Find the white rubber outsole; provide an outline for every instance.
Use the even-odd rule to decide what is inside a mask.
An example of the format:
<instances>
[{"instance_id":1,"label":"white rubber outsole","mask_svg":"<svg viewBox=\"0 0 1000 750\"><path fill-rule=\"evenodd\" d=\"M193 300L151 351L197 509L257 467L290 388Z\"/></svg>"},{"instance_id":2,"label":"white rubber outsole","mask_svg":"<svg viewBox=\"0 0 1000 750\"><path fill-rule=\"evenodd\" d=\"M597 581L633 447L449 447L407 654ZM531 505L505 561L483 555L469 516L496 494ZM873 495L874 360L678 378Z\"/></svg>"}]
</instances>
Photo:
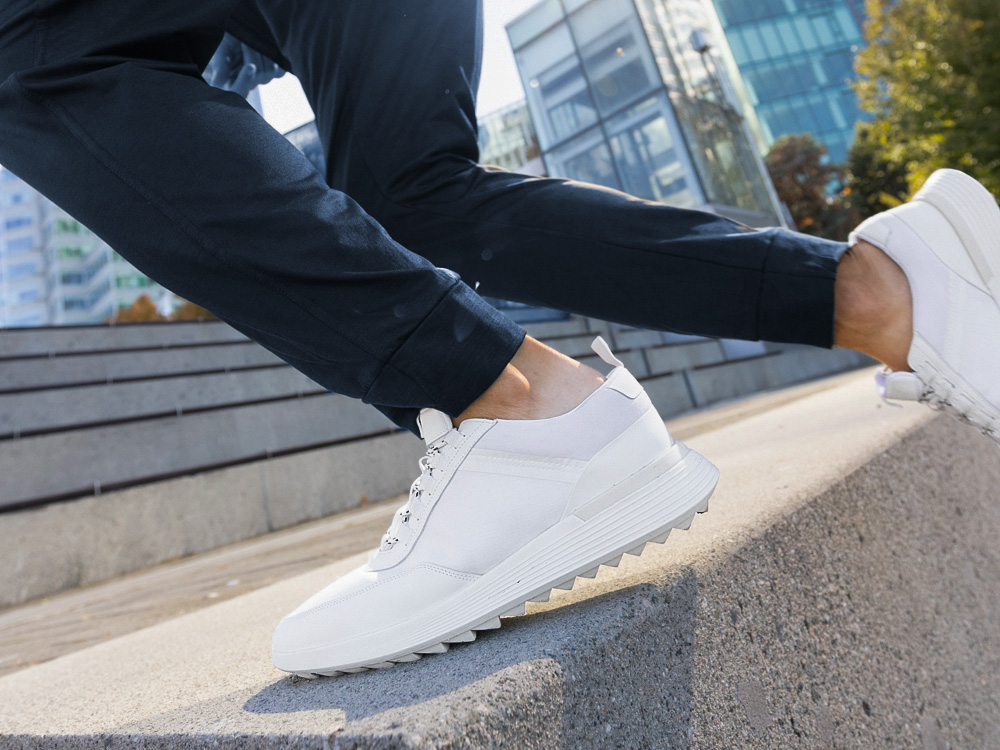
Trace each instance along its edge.
<instances>
[{"instance_id":1,"label":"white rubber outsole","mask_svg":"<svg viewBox=\"0 0 1000 750\"><path fill-rule=\"evenodd\" d=\"M572 515L548 529L469 586L420 615L419 621L408 621L385 631L386 654L356 663L304 670L285 670L300 678L336 677L415 661L426 655L446 652L452 644L475 641L478 631L500 628L502 617L524 615L526 603L547 601L553 589L571 590L579 577L595 578L601 565L616 567L624 554L641 555L647 543L664 543L673 529L688 530L696 514L705 512L718 481L719 470L700 454L682 447L686 455L674 467L586 521ZM411 645L400 649L389 645L404 636Z\"/></svg>"}]
</instances>

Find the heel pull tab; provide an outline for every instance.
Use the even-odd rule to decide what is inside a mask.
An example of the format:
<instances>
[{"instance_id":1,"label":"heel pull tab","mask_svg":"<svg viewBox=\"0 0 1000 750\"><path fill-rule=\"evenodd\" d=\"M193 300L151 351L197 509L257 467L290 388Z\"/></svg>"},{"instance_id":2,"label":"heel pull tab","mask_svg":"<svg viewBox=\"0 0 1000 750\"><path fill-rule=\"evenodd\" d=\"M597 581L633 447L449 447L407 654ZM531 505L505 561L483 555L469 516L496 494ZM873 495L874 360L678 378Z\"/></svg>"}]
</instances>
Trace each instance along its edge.
<instances>
[{"instance_id":1,"label":"heel pull tab","mask_svg":"<svg viewBox=\"0 0 1000 750\"><path fill-rule=\"evenodd\" d=\"M454 428L450 417L441 411L430 408L425 408L420 410L417 417L417 422L420 433L426 444L429 445L442 437Z\"/></svg>"},{"instance_id":2,"label":"heel pull tab","mask_svg":"<svg viewBox=\"0 0 1000 750\"><path fill-rule=\"evenodd\" d=\"M591 344L593 350L607 364L617 367L624 367L623 362L614 356L609 346L601 336L597 336Z\"/></svg>"}]
</instances>

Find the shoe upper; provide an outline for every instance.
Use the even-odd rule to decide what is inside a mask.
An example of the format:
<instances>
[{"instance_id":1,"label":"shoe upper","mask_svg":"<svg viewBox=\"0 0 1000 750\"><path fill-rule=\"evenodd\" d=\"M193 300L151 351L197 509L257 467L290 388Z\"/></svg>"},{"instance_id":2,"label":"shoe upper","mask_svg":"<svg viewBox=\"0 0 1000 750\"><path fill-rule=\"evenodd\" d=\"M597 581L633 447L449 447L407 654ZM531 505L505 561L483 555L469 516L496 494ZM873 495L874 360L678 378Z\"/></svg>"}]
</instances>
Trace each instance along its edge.
<instances>
[{"instance_id":1,"label":"shoe upper","mask_svg":"<svg viewBox=\"0 0 1000 750\"><path fill-rule=\"evenodd\" d=\"M878 215L863 223L851 236L851 242L863 239L885 251L903 270L910 284L912 296L914 339L907 359L914 372L885 372L878 375L879 390L886 399L921 401L959 416L995 438L1000 431L1000 317L1000 308L981 277L961 238L947 218L931 203L917 199L909 203Z\"/></svg>"},{"instance_id":2,"label":"shoe upper","mask_svg":"<svg viewBox=\"0 0 1000 750\"><path fill-rule=\"evenodd\" d=\"M420 460L421 475L413 482L407 503L398 510L378 549L372 552L369 561L310 598L281 622L274 635L274 657L340 641L367 637L453 595L574 510L576 506L646 465L674 444L641 385L598 339L593 346L614 368L600 387L572 411L546 420L467 419L454 428L448 416L435 410L423 409L417 422L428 451ZM627 447L619 437L631 432Z\"/></svg>"}]
</instances>

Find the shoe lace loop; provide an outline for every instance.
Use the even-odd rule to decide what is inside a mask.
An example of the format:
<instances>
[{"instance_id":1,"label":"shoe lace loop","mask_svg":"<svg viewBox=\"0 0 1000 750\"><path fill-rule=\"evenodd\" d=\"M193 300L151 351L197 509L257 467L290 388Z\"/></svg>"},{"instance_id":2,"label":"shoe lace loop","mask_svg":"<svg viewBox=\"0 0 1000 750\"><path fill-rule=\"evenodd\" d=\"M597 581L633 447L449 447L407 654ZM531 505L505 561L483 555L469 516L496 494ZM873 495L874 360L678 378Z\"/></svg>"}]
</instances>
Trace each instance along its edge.
<instances>
[{"instance_id":1,"label":"shoe lace loop","mask_svg":"<svg viewBox=\"0 0 1000 750\"><path fill-rule=\"evenodd\" d=\"M956 405L951 397L952 390L947 382L935 378L925 389L918 400L934 410L952 415L961 421L978 429L981 433L1000 443L1000 424L995 420L986 421L982 416L964 410Z\"/></svg>"},{"instance_id":2,"label":"shoe lace loop","mask_svg":"<svg viewBox=\"0 0 1000 750\"><path fill-rule=\"evenodd\" d=\"M435 459L446 451L451 444L446 435L428 446L426 453L418 461L420 474L411 485L407 502L398 509L388 531L383 536L379 549L380 553L388 551L400 541L399 535L408 524L415 511L419 509L423 497L433 489L433 484L426 481L434 477Z\"/></svg>"}]
</instances>

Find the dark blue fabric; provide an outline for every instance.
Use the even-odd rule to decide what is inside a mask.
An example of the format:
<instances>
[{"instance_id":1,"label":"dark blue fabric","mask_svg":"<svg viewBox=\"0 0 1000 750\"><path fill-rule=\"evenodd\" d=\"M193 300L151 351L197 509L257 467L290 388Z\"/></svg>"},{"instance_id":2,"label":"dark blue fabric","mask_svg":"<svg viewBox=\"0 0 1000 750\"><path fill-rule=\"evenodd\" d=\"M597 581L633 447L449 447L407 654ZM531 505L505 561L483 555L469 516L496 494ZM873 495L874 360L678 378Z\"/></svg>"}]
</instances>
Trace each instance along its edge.
<instances>
[{"instance_id":1,"label":"dark blue fabric","mask_svg":"<svg viewBox=\"0 0 1000 750\"><path fill-rule=\"evenodd\" d=\"M492 383L519 347L524 332L471 291L561 309L638 326L714 336L832 345L835 267L846 246L776 229L753 231L714 215L673 208L572 181L526 177L478 166L475 112L481 45L481 8L478 0L158 0L7 0L0 11L0 162L87 225L137 267L175 292L211 310L330 390L361 398L413 431L416 410L427 405L457 415ZM210 87L200 75L226 30L299 76L314 110L327 156L327 182L238 95Z\"/></svg>"}]
</instances>

